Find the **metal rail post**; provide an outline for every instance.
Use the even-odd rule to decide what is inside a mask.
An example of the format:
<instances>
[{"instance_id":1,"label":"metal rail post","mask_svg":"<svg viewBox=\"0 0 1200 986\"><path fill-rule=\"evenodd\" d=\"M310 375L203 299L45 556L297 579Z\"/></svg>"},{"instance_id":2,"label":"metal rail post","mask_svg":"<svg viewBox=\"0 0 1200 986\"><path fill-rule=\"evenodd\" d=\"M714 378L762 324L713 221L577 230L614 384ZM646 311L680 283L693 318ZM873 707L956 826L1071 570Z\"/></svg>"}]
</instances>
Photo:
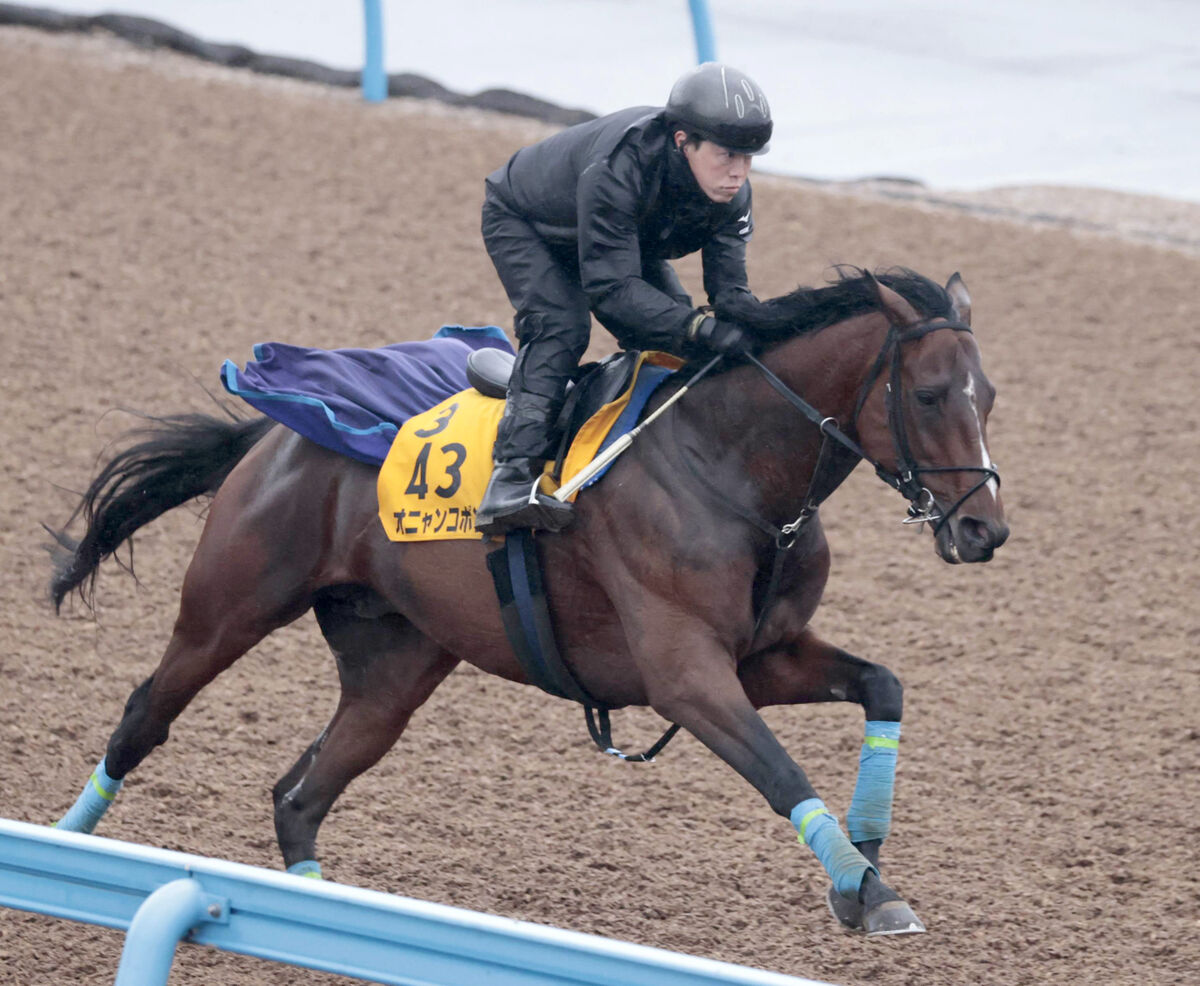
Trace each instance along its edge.
<instances>
[{"instance_id":1,"label":"metal rail post","mask_svg":"<svg viewBox=\"0 0 1200 986\"><path fill-rule=\"evenodd\" d=\"M693 24L698 62L703 63L716 61L715 40L707 0L688 0Z\"/></svg>"},{"instance_id":2,"label":"metal rail post","mask_svg":"<svg viewBox=\"0 0 1200 986\"><path fill-rule=\"evenodd\" d=\"M178 943L197 924L223 916L228 909L204 892L199 882L191 878L183 878L164 884L148 896L136 912L127 934L114 986L166 986Z\"/></svg>"},{"instance_id":3,"label":"metal rail post","mask_svg":"<svg viewBox=\"0 0 1200 986\"><path fill-rule=\"evenodd\" d=\"M477 983L505 986L815 986L813 981L698 958L328 882L302 879L294 875L0 818L0 905L128 931L117 974L116 986L164 986L180 939L230 952L394 986L460 986Z\"/></svg>"},{"instance_id":4,"label":"metal rail post","mask_svg":"<svg viewBox=\"0 0 1200 986\"><path fill-rule=\"evenodd\" d=\"M362 72L362 89L364 98L370 102L380 102L386 99L388 86L383 57L384 35L382 0L364 0L365 51L364 64Z\"/></svg>"}]
</instances>

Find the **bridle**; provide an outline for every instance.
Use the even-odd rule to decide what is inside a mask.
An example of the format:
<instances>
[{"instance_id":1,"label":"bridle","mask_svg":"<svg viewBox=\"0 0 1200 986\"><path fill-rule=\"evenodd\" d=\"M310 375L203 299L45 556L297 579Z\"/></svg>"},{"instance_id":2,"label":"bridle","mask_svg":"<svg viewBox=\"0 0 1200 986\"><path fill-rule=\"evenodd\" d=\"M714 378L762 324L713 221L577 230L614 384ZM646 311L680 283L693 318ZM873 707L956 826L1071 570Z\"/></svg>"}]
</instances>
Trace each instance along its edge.
<instances>
[{"instance_id":1,"label":"bridle","mask_svg":"<svg viewBox=\"0 0 1200 986\"><path fill-rule=\"evenodd\" d=\"M989 481L1001 482L995 466L922 466L915 460L904 424L901 379L903 345L942 329L971 333L971 328L965 323L939 317L910 326L890 325L887 336L859 392L847 430L855 431L859 416L876 382L887 368L885 403L888 426L896 456L896 469L887 468L841 428L833 417L827 416L808 403L751 353L745 357L783 398L818 428L823 439L801 510L794 520L779 527L747 506L720 492L685 454L681 459L701 489L773 539L775 548L770 575L761 594L753 634L757 635L778 585L786 555L821 504L861 459L870 463L879 478L909 500L907 515L902 521L905 525L931 523L935 538L967 499ZM946 510L941 510L932 492L919 481L924 473L979 472L982 478ZM836 449L850 454L852 465L839 476L829 476Z\"/></svg>"},{"instance_id":2,"label":"bridle","mask_svg":"<svg viewBox=\"0 0 1200 986\"><path fill-rule=\"evenodd\" d=\"M901 382L902 344L918 340L935 331L944 329L971 334L971 328L965 323L943 319L933 319L911 327L892 326L878 357L860 392L850 426L855 427L865 401L884 367L890 361L889 378L885 386L885 401L888 424L896 457L896 471L889 471L864 453L862 457L870 461L879 477L903 495L909 501L908 516L903 520L904 524L931 523L935 537L968 498L990 481L1000 484L1000 476L994 464L975 466L922 466L917 463L912 452L903 415ZM918 479L923 473L978 472L982 477L946 511L940 511L933 495Z\"/></svg>"},{"instance_id":3,"label":"bridle","mask_svg":"<svg viewBox=\"0 0 1200 986\"><path fill-rule=\"evenodd\" d=\"M778 529L781 535L795 535L820 504L813 496L829 458L829 442L835 442L855 457L870 463L881 480L899 492L909 501L908 514L901 523L908 524L931 523L935 537L968 498L992 479L999 485L1000 477L994 465L948 466L923 466L917 463L911 449L903 414L901 378L903 344L921 339L932 332L943 329L971 333L971 328L964 323L936 317L911 327L891 325L886 338L859 392L848 427L853 431L870 392L886 367L889 375L885 387L885 403L888 426L896 456L896 470L888 469L841 429L833 418L823 415L794 391L752 354L746 357L764 376L769 384L794 407L818 427L822 435L822 447L804 506L796 520ZM932 492L919 481L922 474L977 471L982 477L946 511L940 509Z\"/></svg>"},{"instance_id":4,"label":"bridle","mask_svg":"<svg viewBox=\"0 0 1200 986\"><path fill-rule=\"evenodd\" d=\"M751 642L757 636L779 584L785 559L809 519L860 459L870 462L879 478L902 494L910 503L903 524L932 524L935 537L966 500L990 480L1001 481L993 466L921 466L913 456L903 418L901 379L902 345L941 329L971 333L970 327L964 323L937 317L907 328L891 323L886 339L858 395L848 427L853 432L867 398L886 367L889 373L885 395L886 413L897 461L896 470L888 469L838 426L836 419L821 414L750 353L745 358L763 374L769 385L819 429L823 439L802 509L794 521L778 527L752 509L723 494L685 453L681 460L703 491L771 537L775 548L769 576L759 597ZM588 725L593 740L602 751L630 761L652 761L681 728L675 724L644 754L626 755L612 745L608 708L599 705L599 722L593 718L593 702L583 696ZM918 480L924 473L979 472L983 477L945 512L940 511L932 492ZM836 448L851 454L853 464L840 475L831 469ZM715 357L698 372L685 386L689 388L721 361Z\"/></svg>"}]
</instances>

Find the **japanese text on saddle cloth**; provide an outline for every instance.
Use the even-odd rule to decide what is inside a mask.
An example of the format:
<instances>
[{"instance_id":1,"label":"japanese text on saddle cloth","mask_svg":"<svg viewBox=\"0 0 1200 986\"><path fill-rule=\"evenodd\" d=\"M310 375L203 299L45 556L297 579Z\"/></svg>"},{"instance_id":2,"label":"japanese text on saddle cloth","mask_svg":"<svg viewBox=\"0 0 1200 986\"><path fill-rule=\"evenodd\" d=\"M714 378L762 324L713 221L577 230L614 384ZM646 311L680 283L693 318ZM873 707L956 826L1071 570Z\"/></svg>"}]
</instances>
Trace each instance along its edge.
<instances>
[{"instance_id":1,"label":"japanese text on saddle cloth","mask_svg":"<svg viewBox=\"0 0 1200 986\"><path fill-rule=\"evenodd\" d=\"M380 470L377 484L380 520L390 541L409 541L483 538L474 526L474 517L492 470L492 448L505 402L467 389L404 422ZM565 458L562 474L568 480L593 459L601 449L634 426L649 392L635 396L644 365L674 371L682 361L666 354L649 352L641 354L633 381L618 398L600 408L577 433ZM544 479L543 488L549 491L553 483ZM586 485L600 478L602 471Z\"/></svg>"}]
</instances>

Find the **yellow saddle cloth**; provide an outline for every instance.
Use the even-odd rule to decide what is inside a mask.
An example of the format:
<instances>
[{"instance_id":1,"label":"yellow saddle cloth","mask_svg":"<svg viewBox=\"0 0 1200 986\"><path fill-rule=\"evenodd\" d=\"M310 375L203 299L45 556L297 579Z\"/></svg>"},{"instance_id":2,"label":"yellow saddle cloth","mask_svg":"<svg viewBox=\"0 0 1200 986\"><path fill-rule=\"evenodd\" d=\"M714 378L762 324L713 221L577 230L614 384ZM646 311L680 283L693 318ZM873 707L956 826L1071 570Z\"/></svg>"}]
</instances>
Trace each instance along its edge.
<instances>
[{"instance_id":1,"label":"yellow saddle cloth","mask_svg":"<svg viewBox=\"0 0 1200 986\"><path fill-rule=\"evenodd\" d=\"M492 472L492 451L505 401L487 397L470 388L452 396L434 407L403 422L377 477L380 522L391 541L416 541L450 539L480 539L483 535L474 529L474 518ZM569 479L593 459L632 398L643 363L675 369L683 362L665 353L642 352L630 385L613 401L602 406L579 430L564 461L563 476ZM556 487L546 478L541 489L549 493Z\"/></svg>"}]
</instances>

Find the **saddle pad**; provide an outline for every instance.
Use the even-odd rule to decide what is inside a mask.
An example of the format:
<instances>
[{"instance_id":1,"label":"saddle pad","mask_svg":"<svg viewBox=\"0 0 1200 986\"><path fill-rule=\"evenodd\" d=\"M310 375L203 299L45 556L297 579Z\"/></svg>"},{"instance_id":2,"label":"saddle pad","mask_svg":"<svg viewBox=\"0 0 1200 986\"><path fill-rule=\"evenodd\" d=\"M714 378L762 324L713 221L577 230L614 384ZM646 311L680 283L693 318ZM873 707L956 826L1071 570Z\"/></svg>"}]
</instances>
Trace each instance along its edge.
<instances>
[{"instance_id":1,"label":"saddle pad","mask_svg":"<svg viewBox=\"0 0 1200 986\"><path fill-rule=\"evenodd\" d=\"M505 403L470 389L454 395L432 408L403 422L379 473L377 485L380 520L390 541L412 541L483 538L474 526L475 515L491 475L493 446ZM587 421L575 438L565 460L563 476L570 479L604 447L634 427L647 400L660 383L682 362L663 353L642 353L631 386ZM554 484L546 478L542 490L551 492Z\"/></svg>"},{"instance_id":2,"label":"saddle pad","mask_svg":"<svg viewBox=\"0 0 1200 986\"><path fill-rule=\"evenodd\" d=\"M613 400L601 406L580 428L572 440L571 446L564 459L561 477L564 482L573 477L613 442L634 428L648 399L662 382L685 363L682 359L666 353L655 351L640 352L629 386ZM607 466L584 484L585 489L597 482L607 471Z\"/></svg>"},{"instance_id":3,"label":"saddle pad","mask_svg":"<svg viewBox=\"0 0 1200 986\"><path fill-rule=\"evenodd\" d=\"M474 517L492 472L492 449L505 402L468 388L425 412L408 419L400 429L380 470L377 482L380 518L390 541L414 541L452 539L477 539L483 536L474 529Z\"/></svg>"},{"instance_id":4,"label":"saddle pad","mask_svg":"<svg viewBox=\"0 0 1200 986\"><path fill-rule=\"evenodd\" d=\"M431 340L395 344L377 349L320 350L274 342L254 346L255 359L242 370L226 359L221 371L222 386L261 412L324 447L366 463L378 465L384 461L401 424L411 416L424 411L470 385L466 373L467 356L483 347L513 352L502 330L494 326L470 327L446 325Z\"/></svg>"}]
</instances>

